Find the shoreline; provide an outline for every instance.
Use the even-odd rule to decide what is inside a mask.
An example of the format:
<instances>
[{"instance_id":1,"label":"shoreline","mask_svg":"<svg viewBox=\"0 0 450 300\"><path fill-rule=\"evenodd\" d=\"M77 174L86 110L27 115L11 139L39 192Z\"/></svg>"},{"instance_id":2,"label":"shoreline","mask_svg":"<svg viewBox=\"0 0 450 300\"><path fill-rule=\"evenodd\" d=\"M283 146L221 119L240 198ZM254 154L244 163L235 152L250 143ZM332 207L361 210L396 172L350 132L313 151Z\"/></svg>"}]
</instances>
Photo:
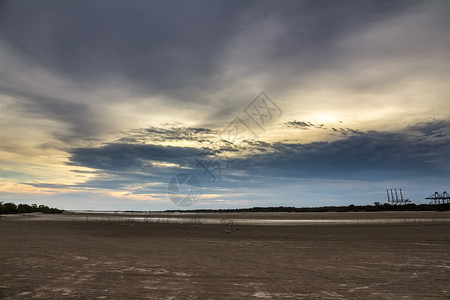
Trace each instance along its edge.
<instances>
[{"instance_id":1,"label":"shoreline","mask_svg":"<svg viewBox=\"0 0 450 300\"><path fill-rule=\"evenodd\" d=\"M269 226L299 226L322 225L369 225L434 224L450 224L450 212L342 212L304 213L241 213L235 214L225 213L201 213L197 214L189 213L144 213L140 214L134 213L128 213L114 214L99 212L85 213L87 212L67 212L63 214L45 214L39 213L8 215L1 215L2 220L47 221L68 221L111 222L164 223L176 224L219 225L227 224L244 225Z\"/></svg>"}]
</instances>

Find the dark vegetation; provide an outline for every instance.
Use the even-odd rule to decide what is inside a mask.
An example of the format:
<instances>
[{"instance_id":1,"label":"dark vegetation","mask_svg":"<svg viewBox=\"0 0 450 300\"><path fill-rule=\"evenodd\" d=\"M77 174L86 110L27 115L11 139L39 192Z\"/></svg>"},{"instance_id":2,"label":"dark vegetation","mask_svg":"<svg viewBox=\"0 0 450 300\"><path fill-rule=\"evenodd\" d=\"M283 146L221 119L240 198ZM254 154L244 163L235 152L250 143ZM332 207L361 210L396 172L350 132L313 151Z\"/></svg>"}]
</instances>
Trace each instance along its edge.
<instances>
[{"instance_id":1,"label":"dark vegetation","mask_svg":"<svg viewBox=\"0 0 450 300\"><path fill-rule=\"evenodd\" d=\"M0 214L9 214L30 213L39 212L47 214L56 214L61 213L64 211L56 208L50 208L47 206L43 205L31 204L33 205L23 204L19 204L17 205L13 203L4 203L0 201Z\"/></svg>"},{"instance_id":2,"label":"dark vegetation","mask_svg":"<svg viewBox=\"0 0 450 300\"><path fill-rule=\"evenodd\" d=\"M260 207L231 209L206 209L184 210L167 210L164 212L185 212L208 213L225 213L248 212L330 212L365 212L388 211L450 211L450 203L434 204L412 204L399 205L381 204L375 201L374 205L365 205L357 206L352 204L347 206L336 206L314 207L286 207L282 206L278 207ZM64 210L49 207L44 205L29 204L23 204L5 203L0 200L0 214L10 214L31 213L40 212L46 214L59 214L64 212ZM130 212L138 212L136 211L127 211Z\"/></svg>"},{"instance_id":3,"label":"dark vegetation","mask_svg":"<svg viewBox=\"0 0 450 300\"><path fill-rule=\"evenodd\" d=\"M377 202L372 205L354 206L356 205L343 206L310 207L282 207L284 206L276 207L258 207L238 209L221 209L217 210L211 209L183 210L184 211L176 210L169 210L165 212L195 212L199 213L216 212L231 212L229 213L238 212L365 212L388 211L450 211L450 203L440 204L413 204L399 205L381 204Z\"/></svg>"}]
</instances>

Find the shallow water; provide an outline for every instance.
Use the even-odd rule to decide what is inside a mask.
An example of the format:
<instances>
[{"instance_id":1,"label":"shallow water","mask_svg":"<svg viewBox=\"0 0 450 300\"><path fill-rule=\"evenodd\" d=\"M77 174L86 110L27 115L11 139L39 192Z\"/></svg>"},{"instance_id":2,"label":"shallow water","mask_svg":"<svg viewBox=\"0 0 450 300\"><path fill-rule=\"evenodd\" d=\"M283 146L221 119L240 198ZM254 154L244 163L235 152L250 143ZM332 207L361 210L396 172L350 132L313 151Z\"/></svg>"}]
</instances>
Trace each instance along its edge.
<instances>
[{"instance_id":1,"label":"shallow water","mask_svg":"<svg viewBox=\"0 0 450 300\"><path fill-rule=\"evenodd\" d=\"M132 217L126 219L130 221L162 223L187 224L210 224L214 225L221 224L231 224L254 225L275 225L280 226L305 225L328 224L400 224L423 223L439 223L443 222L450 223L450 219L429 219L425 218L407 219L350 219L300 219L296 220L264 219L233 219L211 218L197 219L199 218L178 218L174 217L164 218L158 218Z\"/></svg>"},{"instance_id":2,"label":"shallow water","mask_svg":"<svg viewBox=\"0 0 450 300\"><path fill-rule=\"evenodd\" d=\"M263 219L241 218L237 219L231 218L222 218L212 217L202 218L180 217L176 216L172 217L141 217L122 215L113 215L109 214L99 215L90 214L79 215L75 213L70 215L49 215L39 214L15 216L15 218L19 218L27 220L62 221L84 221L107 222L138 222L157 223L180 224L193 224L226 225L230 224L239 225L255 225L278 226L322 225L343 225L396 224L407 224L422 223L439 224L450 223L450 218L378 218L366 219L362 218L356 219ZM13 216L8 216L8 218L13 218Z\"/></svg>"}]
</instances>

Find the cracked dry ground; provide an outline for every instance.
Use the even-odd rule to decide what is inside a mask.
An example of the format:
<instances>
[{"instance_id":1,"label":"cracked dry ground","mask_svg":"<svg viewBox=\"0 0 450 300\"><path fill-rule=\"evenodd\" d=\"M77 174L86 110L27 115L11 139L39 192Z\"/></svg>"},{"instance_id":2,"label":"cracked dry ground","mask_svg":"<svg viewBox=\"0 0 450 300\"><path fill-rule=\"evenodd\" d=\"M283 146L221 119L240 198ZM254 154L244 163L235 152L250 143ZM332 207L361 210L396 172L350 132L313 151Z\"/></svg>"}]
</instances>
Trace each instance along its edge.
<instances>
[{"instance_id":1,"label":"cracked dry ground","mask_svg":"<svg viewBox=\"0 0 450 300\"><path fill-rule=\"evenodd\" d=\"M450 225L342 226L318 226L274 227L242 226L238 232L226 233L224 226L105 222L59 222L8 220L0 219L0 298L5 299L173 299L341 299L450 299Z\"/></svg>"}]
</instances>

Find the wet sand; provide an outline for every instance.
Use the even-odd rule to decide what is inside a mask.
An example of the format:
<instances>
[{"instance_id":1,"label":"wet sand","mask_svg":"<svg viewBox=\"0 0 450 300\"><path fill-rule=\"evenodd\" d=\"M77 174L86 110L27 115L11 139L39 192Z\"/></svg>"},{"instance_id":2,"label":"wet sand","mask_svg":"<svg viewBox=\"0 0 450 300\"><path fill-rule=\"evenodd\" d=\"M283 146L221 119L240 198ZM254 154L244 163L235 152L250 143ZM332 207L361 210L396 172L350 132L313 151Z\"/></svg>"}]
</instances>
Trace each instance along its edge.
<instances>
[{"instance_id":1,"label":"wet sand","mask_svg":"<svg viewBox=\"0 0 450 300\"><path fill-rule=\"evenodd\" d=\"M392 213L277 213L241 214L237 216L217 214L214 218L233 219L288 219L285 215L294 220L326 220L415 219L416 222L368 224L314 224L291 226L259 226L242 224L203 224L199 222L186 222L182 224L140 222L130 219L113 221L93 218L94 214L80 215L85 220L58 220L58 216L10 217L0 219L0 298L7 299L220 299L449 299L450 292L450 222L418 222L419 219L449 219L449 212L396 212ZM195 216L204 219L208 216Z\"/></svg>"},{"instance_id":2,"label":"wet sand","mask_svg":"<svg viewBox=\"0 0 450 300\"><path fill-rule=\"evenodd\" d=\"M21 219L25 221L84 221L107 222L135 222L158 223L189 224L199 224L220 225L232 223L242 225L290 226L317 225L340 225L345 224L349 225L380 224L421 224L425 223L442 224L450 223L450 212L417 212L413 211L401 212L356 212L292 213L253 212L237 213L185 213L181 212L169 213L165 212L159 213L152 212L134 213L123 212L119 213L111 212L107 213L91 212L72 212L68 211L63 214L52 215L39 213L19 215L9 215L3 216L9 219Z\"/></svg>"}]
</instances>

